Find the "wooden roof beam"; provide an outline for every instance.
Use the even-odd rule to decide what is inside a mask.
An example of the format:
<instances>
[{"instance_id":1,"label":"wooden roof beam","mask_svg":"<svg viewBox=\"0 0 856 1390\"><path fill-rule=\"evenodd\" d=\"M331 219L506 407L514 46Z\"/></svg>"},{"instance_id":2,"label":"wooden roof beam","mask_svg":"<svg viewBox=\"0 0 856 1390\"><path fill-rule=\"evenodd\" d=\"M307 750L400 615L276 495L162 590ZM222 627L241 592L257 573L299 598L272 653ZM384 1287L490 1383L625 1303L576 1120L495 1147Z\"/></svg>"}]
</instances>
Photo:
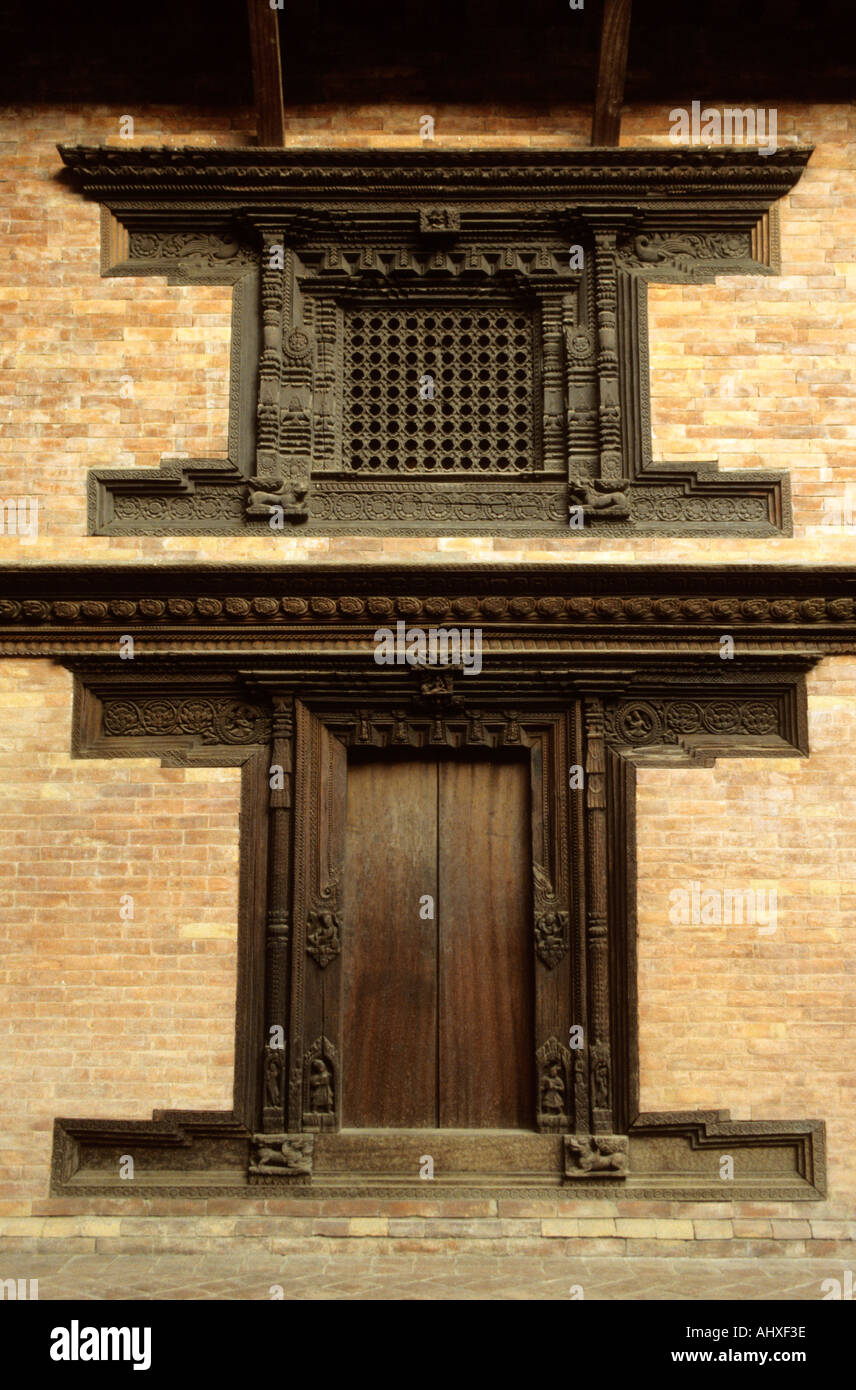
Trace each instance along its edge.
<instances>
[{"instance_id":1,"label":"wooden roof beam","mask_svg":"<svg viewBox=\"0 0 856 1390\"><path fill-rule=\"evenodd\" d=\"M278 20L278 10L271 7L270 0L247 0L250 34L255 104L257 115L257 141L260 146L282 148L285 143L285 122Z\"/></svg>"},{"instance_id":2,"label":"wooden roof beam","mask_svg":"<svg viewBox=\"0 0 856 1390\"><path fill-rule=\"evenodd\" d=\"M592 146L618 146L620 137L621 109L623 100L629 40L632 0L604 0L599 55L595 104L592 126L591 141Z\"/></svg>"}]
</instances>

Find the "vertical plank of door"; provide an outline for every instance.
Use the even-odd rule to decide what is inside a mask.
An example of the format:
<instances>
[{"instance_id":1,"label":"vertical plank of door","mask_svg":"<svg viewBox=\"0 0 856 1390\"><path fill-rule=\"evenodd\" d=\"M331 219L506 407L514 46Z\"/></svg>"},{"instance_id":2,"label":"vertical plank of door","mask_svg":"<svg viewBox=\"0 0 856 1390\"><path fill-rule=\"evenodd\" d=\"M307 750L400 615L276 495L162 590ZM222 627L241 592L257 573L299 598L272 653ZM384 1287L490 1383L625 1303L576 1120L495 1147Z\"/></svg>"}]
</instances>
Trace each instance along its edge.
<instances>
[{"instance_id":1,"label":"vertical plank of door","mask_svg":"<svg viewBox=\"0 0 856 1390\"><path fill-rule=\"evenodd\" d=\"M345 923L343 1025L343 1126L357 1128L434 1127L437 1123L436 1064L437 999L436 994L436 920L419 916L420 897L437 897L436 765L415 760L354 762L348 768L345 874Z\"/></svg>"},{"instance_id":2,"label":"vertical plank of door","mask_svg":"<svg viewBox=\"0 0 856 1390\"><path fill-rule=\"evenodd\" d=\"M523 762L485 762L474 760L439 764L439 1062L440 1126L455 1128L533 1128L533 989L531 887L531 835L528 767Z\"/></svg>"}]
</instances>

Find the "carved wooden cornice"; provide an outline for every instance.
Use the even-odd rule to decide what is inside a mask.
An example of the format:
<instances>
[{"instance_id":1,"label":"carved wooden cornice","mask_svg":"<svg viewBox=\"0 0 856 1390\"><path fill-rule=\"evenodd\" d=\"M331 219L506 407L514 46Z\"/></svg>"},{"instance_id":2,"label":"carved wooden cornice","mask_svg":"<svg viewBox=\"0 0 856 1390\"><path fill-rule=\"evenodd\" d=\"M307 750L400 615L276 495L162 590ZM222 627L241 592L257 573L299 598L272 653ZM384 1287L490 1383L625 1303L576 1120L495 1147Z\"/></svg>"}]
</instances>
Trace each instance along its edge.
<instances>
[{"instance_id":1,"label":"carved wooden cornice","mask_svg":"<svg viewBox=\"0 0 856 1390\"><path fill-rule=\"evenodd\" d=\"M565 643L577 650L647 648L655 652L708 651L723 633L733 633L744 651L778 643L778 650L818 654L852 651L856 645L856 567L555 565L299 565L267 566L206 564L197 566L116 566L0 567L0 655L55 654L105 650L123 633L133 634L153 652L190 650L215 656L237 645L243 650L268 648L271 640L322 646L345 637L361 642L389 622L481 626L488 642Z\"/></svg>"},{"instance_id":2,"label":"carved wooden cornice","mask_svg":"<svg viewBox=\"0 0 856 1390\"><path fill-rule=\"evenodd\" d=\"M90 530L100 534L230 534L266 530L320 534L434 534L567 535L593 528L601 535L695 534L771 535L791 530L787 477L764 468L722 475L715 465L652 462L647 355L647 284L711 281L719 274L776 273L779 260L775 203L797 182L812 151L790 145L766 156L753 149L636 149L552 151L260 150L60 147L70 178L103 206L102 274L167 276L172 282L234 285L228 459L165 459L159 469L100 470L90 475Z\"/></svg>"},{"instance_id":3,"label":"carved wooden cornice","mask_svg":"<svg viewBox=\"0 0 856 1390\"><path fill-rule=\"evenodd\" d=\"M124 197L182 193L207 199L244 198L273 190L284 198L310 189L326 202L336 202L339 183L347 183L361 191L395 192L399 187L424 198L425 193L482 191L499 200L547 189L563 199L568 191L602 202L608 187L610 200L671 196L675 191L707 198L727 188L735 198L756 196L771 202L785 193L797 181L811 153L811 147L788 145L762 157L753 148L583 148L567 150L295 149L163 147L102 147L58 146L64 162L87 193L101 200L118 193Z\"/></svg>"}]
</instances>

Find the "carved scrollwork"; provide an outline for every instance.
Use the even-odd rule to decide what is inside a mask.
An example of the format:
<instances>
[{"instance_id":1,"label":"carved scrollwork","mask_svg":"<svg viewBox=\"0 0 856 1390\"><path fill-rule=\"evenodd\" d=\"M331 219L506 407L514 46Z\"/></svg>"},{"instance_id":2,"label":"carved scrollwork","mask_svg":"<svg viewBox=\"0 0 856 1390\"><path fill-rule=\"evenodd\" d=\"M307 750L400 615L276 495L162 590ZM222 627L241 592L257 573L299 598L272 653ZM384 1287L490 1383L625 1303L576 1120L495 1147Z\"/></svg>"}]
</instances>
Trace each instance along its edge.
<instances>
[{"instance_id":1,"label":"carved scrollwork","mask_svg":"<svg viewBox=\"0 0 856 1390\"><path fill-rule=\"evenodd\" d=\"M673 700L631 700L622 702L606 711L606 730L609 740L641 747L650 745L673 744L690 735L707 735L722 736L735 734L762 737L778 732L780 719L777 705L771 700L743 700L731 698L727 699Z\"/></svg>"},{"instance_id":2,"label":"carved scrollwork","mask_svg":"<svg viewBox=\"0 0 856 1390\"><path fill-rule=\"evenodd\" d=\"M705 265L715 264L718 272L730 267L728 262L737 262L734 268L746 270L746 263L751 262L751 242L749 233L735 232L709 233L704 234L691 232L677 233L651 232L637 235L619 247L618 255L621 262L629 267L658 268L671 267L688 275Z\"/></svg>"},{"instance_id":3,"label":"carved scrollwork","mask_svg":"<svg viewBox=\"0 0 856 1390\"><path fill-rule=\"evenodd\" d=\"M267 735L267 716L257 706L232 698L194 698L183 699L155 698L134 700L108 699L103 702L103 731L110 737L168 737L193 734L204 744L237 744L261 742Z\"/></svg>"},{"instance_id":4,"label":"carved scrollwork","mask_svg":"<svg viewBox=\"0 0 856 1390\"><path fill-rule=\"evenodd\" d=\"M255 258L251 250L234 237L224 233L206 232L154 232L132 231L129 236L129 261L157 264L190 263L194 269L217 269L223 267L244 267L252 263Z\"/></svg>"}]
</instances>

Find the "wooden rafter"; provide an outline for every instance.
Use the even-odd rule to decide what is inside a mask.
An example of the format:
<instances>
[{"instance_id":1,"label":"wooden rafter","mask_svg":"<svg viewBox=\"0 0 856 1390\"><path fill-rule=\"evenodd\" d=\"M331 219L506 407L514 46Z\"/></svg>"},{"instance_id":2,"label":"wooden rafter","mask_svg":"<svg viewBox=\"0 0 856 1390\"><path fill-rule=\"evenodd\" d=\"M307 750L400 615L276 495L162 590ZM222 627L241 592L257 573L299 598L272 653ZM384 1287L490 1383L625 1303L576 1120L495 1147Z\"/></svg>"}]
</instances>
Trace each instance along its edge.
<instances>
[{"instance_id":1,"label":"wooden rafter","mask_svg":"<svg viewBox=\"0 0 856 1390\"><path fill-rule=\"evenodd\" d=\"M266 147L282 147L285 142L285 125L278 20L278 11L270 5L269 0L247 0L248 8L255 103L257 114L257 139L259 144Z\"/></svg>"},{"instance_id":2,"label":"wooden rafter","mask_svg":"<svg viewBox=\"0 0 856 1390\"><path fill-rule=\"evenodd\" d=\"M595 104L592 127L591 144L595 146L615 146L619 144L621 113L624 90L629 40L632 0L604 0L599 55Z\"/></svg>"}]
</instances>

